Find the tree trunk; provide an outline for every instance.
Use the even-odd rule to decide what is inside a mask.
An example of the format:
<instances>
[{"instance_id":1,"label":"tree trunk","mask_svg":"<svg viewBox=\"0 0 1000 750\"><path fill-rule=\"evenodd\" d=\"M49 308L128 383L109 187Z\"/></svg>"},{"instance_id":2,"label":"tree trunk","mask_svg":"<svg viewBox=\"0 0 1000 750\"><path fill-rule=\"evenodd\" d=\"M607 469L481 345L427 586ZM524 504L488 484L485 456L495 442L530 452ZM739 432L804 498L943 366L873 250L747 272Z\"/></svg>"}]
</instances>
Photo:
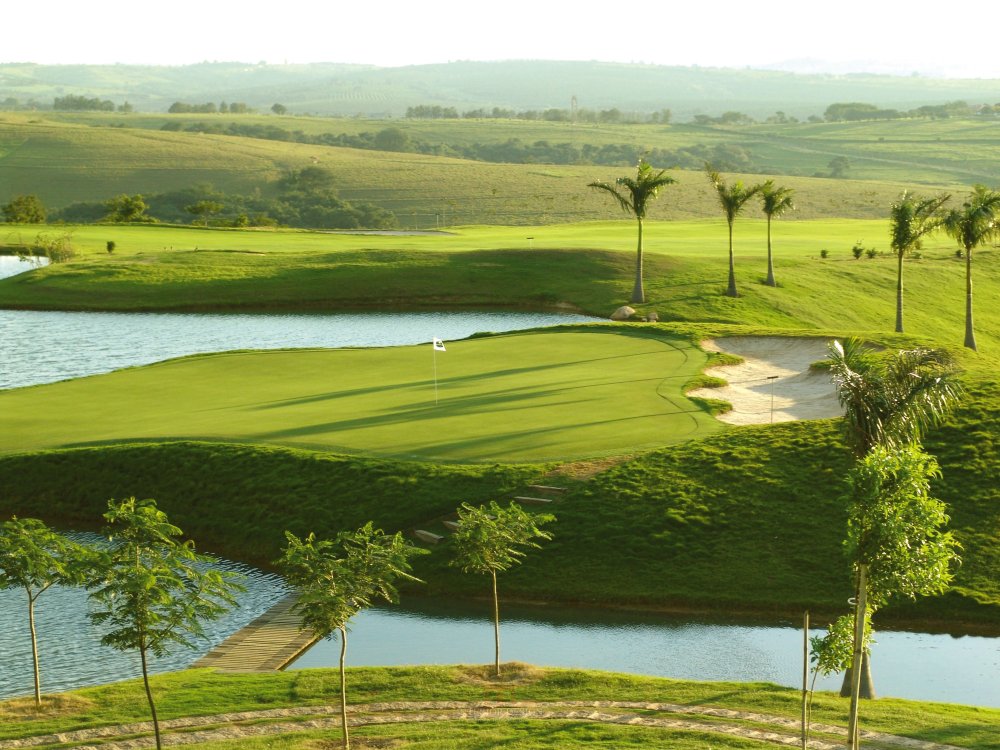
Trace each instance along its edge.
<instances>
[{"instance_id":1,"label":"tree trunk","mask_svg":"<svg viewBox=\"0 0 1000 750\"><path fill-rule=\"evenodd\" d=\"M28 607L29 623L31 639L34 676L34 695L36 708L41 708L40 671L39 666L36 629L34 615L34 608L35 600L29 591L28 596Z\"/></svg>"},{"instance_id":2,"label":"tree trunk","mask_svg":"<svg viewBox=\"0 0 1000 750\"><path fill-rule=\"evenodd\" d=\"M767 275L766 284L772 287L776 287L776 282L774 276L772 258L771 231L771 217L767 216L767 247L768 251L767 262Z\"/></svg>"},{"instance_id":3,"label":"tree trunk","mask_svg":"<svg viewBox=\"0 0 1000 750\"><path fill-rule=\"evenodd\" d=\"M870 652L866 650L862 656L861 677L861 682L859 694L859 698L863 700L874 699L876 695L870 666L871 658ZM845 673L840 692L840 697L849 697L851 693L853 670L849 667Z\"/></svg>"},{"instance_id":4,"label":"tree trunk","mask_svg":"<svg viewBox=\"0 0 1000 750\"><path fill-rule=\"evenodd\" d=\"M499 678L501 674L500 667L500 624L497 585L496 572L491 570L493 589L494 617L495 643L495 676Z\"/></svg>"},{"instance_id":5,"label":"tree trunk","mask_svg":"<svg viewBox=\"0 0 1000 750\"><path fill-rule=\"evenodd\" d=\"M347 715L346 690L346 675L345 668L347 641L347 634L346 625L340 628L341 636L341 646L339 663L340 675L340 696L342 727L343 745L345 749L350 749L350 742Z\"/></svg>"},{"instance_id":6,"label":"tree trunk","mask_svg":"<svg viewBox=\"0 0 1000 750\"><path fill-rule=\"evenodd\" d=\"M140 646L139 650L140 654L143 678L147 699L151 713L157 750L161 750L162 745L156 709L149 681L146 652L145 646Z\"/></svg>"},{"instance_id":7,"label":"tree trunk","mask_svg":"<svg viewBox=\"0 0 1000 750\"><path fill-rule=\"evenodd\" d=\"M966 246L966 305L965 346L975 351L977 350L973 325L973 294L971 268L972 260L972 248Z\"/></svg>"},{"instance_id":8,"label":"tree trunk","mask_svg":"<svg viewBox=\"0 0 1000 750\"><path fill-rule=\"evenodd\" d=\"M728 286L726 295L732 297L738 297L736 285L734 266L733 243L733 224L729 221L729 273Z\"/></svg>"},{"instance_id":9,"label":"tree trunk","mask_svg":"<svg viewBox=\"0 0 1000 750\"><path fill-rule=\"evenodd\" d=\"M803 671L801 715L801 741L803 750L807 750L808 746L808 724L807 707L808 689L809 655L810 650L809 643L809 614L808 610L804 612L803 621Z\"/></svg>"},{"instance_id":10,"label":"tree trunk","mask_svg":"<svg viewBox=\"0 0 1000 750\"><path fill-rule=\"evenodd\" d=\"M898 334L903 332L903 251L897 251L898 260L897 275L897 288L896 317L895 330Z\"/></svg>"},{"instance_id":11,"label":"tree trunk","mask_svg":"<svg viewBox=\"0 0 1000 750\"><path fill-rule=\"evenodd\" d=\"M867 582L867 565L861 563L858 567L853 655L852 664L852 675L848 733L848 747L857 750L859 734L858 723L858 705L861 682L866 608Z\"/></svg>"},{"instance_id":12,"label":"tree trunk","mask_svg":"<svg viewBox=\"0 0 1000 750\"><path fill-rule=\"evenodd\" d=\"M643 223L641 217L638 220L638 237L637 250L636 275L634 287L631 300L632 303L644 303L643 272Z\"/></svg>"}]
</instances>

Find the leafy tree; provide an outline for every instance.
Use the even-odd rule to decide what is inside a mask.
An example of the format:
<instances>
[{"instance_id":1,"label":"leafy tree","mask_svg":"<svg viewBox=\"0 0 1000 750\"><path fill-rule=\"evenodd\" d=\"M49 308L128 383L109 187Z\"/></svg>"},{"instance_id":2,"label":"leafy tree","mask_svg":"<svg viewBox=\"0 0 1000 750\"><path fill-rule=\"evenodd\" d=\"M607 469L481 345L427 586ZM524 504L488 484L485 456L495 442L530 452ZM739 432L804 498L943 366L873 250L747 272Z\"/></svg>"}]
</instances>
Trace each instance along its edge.
<instances>
[{"instance_id":1,"label":"leafy tree","mask_svg":"<svg viewBox=\"0 0 1000 750\"><path fill-rule=\"evenodd\" d=\"M210 222L211 217L221 212L226 207L221 202L210 200L201 200L184 207L187 212L197 217L194 223L202 223L206 225Z\"/></svg>"},{"instance_id":2,"label":"leafy tree","mask_svg":"<svg viewBox=\"0 0 1000 750\"><path fill-rule=\"evenodd\" d=\"M107 221L118 223L140 222L149 220L145 213L148 207L141 194L130 196L126 194L122 194L104 202L107 213L105 217Z\"/></svg>"},{"instance_id":3,"label":"leafy tree","mask_svg":"<svg viewBox=\"0 0 1000 750\"><path fill-rule=\"evenodd\" d=\"M858 627L893 597L915 598L943 593L952 579L951 567L958 559L959 544L945 528L948 521L943 502L930 495L930 480L940 475L936 461L915 443L898 447L876 446L856 464L850 475L851 493L848 508L848 530L845 548L853 563L856 574L856 605L851 667L851 703L849 719L849 747L858 747L858 701L860 692L862 659L865 652L864 627Z\"/></svg>"},{"instance_id":4,"label":"leafy tree","mask_svg":"<svg viewBox=\"0 0 1000 750\"><path fill-rule=\"evenodd\" d=\"M346 676L345 667L348 622L354 615L378 601L394 602L398 601L397 580L417 580L411 573L410 557L427 552L408 543L401 534L387 535L369 522L355 532L342 532L333 540L317 540L313 533L303 540L286 531L287 545L281 558L276 563L299 595L294 609L302 615L302 627L312 630L317 638L326 638L336 630L340 632L341 642L340 661L341 713L344 748L350 748L346 706Z\"/></svg>"},{"instance_id":5,"label":"leafy tree","mask_svg":"<svg viewBox=\"0 0 1000 750\"><path fill-rule=\"evenodd\" d=\"M608 192L626 213L636 216L638 227L636 277L631 302L640 303L645 302L642 273L643 231L643 221L646 215L648 204L657 197L661 187L675 183L675 179L666 175L666 169L656 172L650 164L640 157L635 178L625 176L617 178L613 184L602 181L589 183L589 187Z\"/></svg>"},{"instance_id":6,"label":"leafy tree","mask_svg":"<svg viewBox=\"0 0 1000 750\"><path fill-rule=\"evenodd\" d=\"M28 195L19 195L12 198L7 204L3 205L2 209L6 222L18 224L36 224L45 223L46 217L46 210L37 195L30 194Z\"/></svg>"},{"instance_id":7,"label":"leafy tree","mask_svg":"<svg viewBox=\"0 0 1000 750\"><path fill-rule=\"evenodd\" d=\"M899 448L919 440L925 431L942 420L961 393L952 359L945 351L918 348L898 351L885 357L867 348L858 339L850 339L842 343L834 340L829 349L832 375L839 401L845 412L845 438L856 458L861 459L877 445L893 448Z\"/></svg>"},{"instance_id":8,"label":"leafy tree","mask_svg":"<svg viewBox=\"0 0 1000 750\"><path fill-rule=\"evenodd\" d=\"M152 717L157 749L162 748L157 712L148 677L148 655L162 656L178 645L190 647L192 639L203 635L202 621L216 619L235 603L234 594L243 589L233 574L204 567L209 560L195 551L193 541L178 541L183 531L170 523L165 513L158 509L154 500L137 500L133 497L120 502L110 500L105 517L111 548L101 554L95 577L88 584L95 609L90 615L92 622L108 629L101 643L120 651L134 650L139 653L145 690Z\"/></svg>"},{"instance_id":9,"label":"leafy tree","mask_svg":"<svg viewBox=\"0 0 1000 750\"><path fill-rule=\"evenodd\" d=\"M287 107L279 103L272 104L271 110L274 114L279 115L285 115L287 112Z\"/></svg>"},{"instance_id":10,"label":"leafy tree","mask_svg":"<svg viewBox=\"0 0 1000 750\"><path fill-rule=\"evenodd\" d=\"M830 171L829 177L839 179L846 177L850 166L850 162L845 156L838 156L831 159L828 164Z\"/></svg>"},{"instance_id":11,"label":"leafy tree","mask_svg":"<svg viewBox=\"0 0 1000 750\"><path fill-rule=\"evenodd\" d=\"M35 613L35 605L39 597L55 584L70 585L82 585L86 579L89 556L85 547L55 532L38 519L19 519L15 516L0 524L0 589L22 588L26 593L33 664L35 706L41 706L41 689Z\"/></svg>"},{"instance_id":12,"label":"leafy tree","mask_svg":"<svg viewBox=\"0 0 1000 750\"><path fill-rule=\"evenodd\" d=\"M953 209L946 214L944 220L944 227L947 233L954 238L964 250L966 262L966 289L965 346L977 350L974 332L973 319L972 262L973 250L1000 235L1000 192L988 189L982 185L976 185L968 200L964 202L961 209Z\"/></svg>"},{"instance_id":13,"label":"leafy tree","mask_svg":"<svg viewBox=\"0 0 1000 750\"><path fill-rule=\"evenodd\" d=\"M464 502L458 510L458 527L453 537L455 557L450 564L463 570L463 572L490 575L492 582L492 591L494 611L495 651L495 675L500 677L500 625L497 586L497 572L508 570L525 556L524 548L540 548L535 539L551 539L551 535L539 527L555 520L555 516L548 514L529 514L514 502L504 509L492 500L488 506L473 507Z\"/></svg>"},{"instance_id":14,"label":"leafy tree","mask_svg":"<svg viewBox=\"0 0 1000 750\"><path fill-rule=\"evenodd\" d=\"M792 198L794 192L791 188L776 186L773 180L768 180L759 186L759 191L762 203L762 209L767 219L767 238L768 256L766 284L772 287L776 286L773 270L771 236L771 221L773 217L778 216L794 208Z\"/></svg>"},{"instance_id":15,"label":"leafy tree","mask_svg":"<svg viewBox=\"0 0 1000 750\"><path fill-rule=\"evenodd\" d=\"M923 237L938 228L944 220L939 214L941 208L950 196L945 194L932 198L918 198L905 191L898 200L890 206L890 244L897 257L897 299L895 332L903 333L903 260L906 255L920 248Z\"/></svg>"},{"instance_id":16,"label":"leafy tree","mask_svg":"<svg viewBox=\"0 0 1000 750\"><path fill-rule=\"evenodd\" d=\"M747 202L761 190L761 185L745 186L741 181L737 181L731 185L727 184L719 173L706 164L706 172L709 179L716 191L719 202L727 221L729 234L729 277L726 295L732 297L738 297L735 279L733 245L733 226L736 218L741 212Z\"/></svg>"}]
</instances>

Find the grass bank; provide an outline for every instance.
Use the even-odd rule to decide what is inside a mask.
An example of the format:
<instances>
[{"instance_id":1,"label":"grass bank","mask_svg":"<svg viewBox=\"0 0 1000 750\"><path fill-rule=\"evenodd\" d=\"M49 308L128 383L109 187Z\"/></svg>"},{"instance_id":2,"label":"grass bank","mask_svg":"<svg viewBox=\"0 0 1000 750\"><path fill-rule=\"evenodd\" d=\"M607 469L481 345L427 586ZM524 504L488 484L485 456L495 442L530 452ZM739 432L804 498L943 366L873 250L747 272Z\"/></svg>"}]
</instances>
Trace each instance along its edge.
<instances>
[{"instance_id":1,"label":"grass bank","mask_svg":"<svg viewBox=\"0 0 1000 750\"><path fill-rule=\"evenodd\" d=\"M722 708L798 720L800 691L768 684L695 682L588 671L510 666L517 679L497 682L481 677L482 668L456 666L349 669L349 698L353 705L390 701L536 701L557 705L562 701L628 701ZM765 743L705 732L603 725L581 718L564 722L522 720L503 724L441 721L429 725L407 724L356 729L353 736L358 740L402 739L408 748L495 747L497 741L515 742L518 747L593 747L596 742L617 747L655 743L681 748L726 747L768 747ZM204 669L154 676L160 721L241 711L324 706L337 702L339 680L335 670L315 670L251 675L215 674ZM136 680L75 691L58 697L51 708L38 714L14 701L0 702L0 741L147 720L141 682ZM862 705L863 729L978 750L998 747L995 729L1000 719L999 710L882 698ZM814 697L813 723L846 727L848 701L826 692ZM300 734L268 741L268 747L307 748L332 732L303 729ZM770 725L745 715L715 719L699 714L695 717L720 727L764 728ZM263 740L215 743L203 747L264 747ZM631 712L653 717L657 710L632 708ZM248 717L247 724L281 720ZM835 735L816 732L813 736L833 739ZM795 735L794 724L784 732Z\"/></svg>"}]
</instances>

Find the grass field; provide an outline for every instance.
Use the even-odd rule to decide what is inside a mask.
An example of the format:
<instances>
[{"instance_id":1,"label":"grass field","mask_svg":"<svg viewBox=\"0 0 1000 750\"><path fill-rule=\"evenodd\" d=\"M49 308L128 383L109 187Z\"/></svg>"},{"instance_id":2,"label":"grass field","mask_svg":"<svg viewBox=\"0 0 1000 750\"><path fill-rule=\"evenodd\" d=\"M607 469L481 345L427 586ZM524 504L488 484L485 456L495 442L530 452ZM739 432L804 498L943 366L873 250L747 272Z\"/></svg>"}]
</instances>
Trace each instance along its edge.
<instances>
[{"instance_id":1,"label":"grass field","mask_svg":"<svg viewBox=\"0 0 1000 750\"><path fill-rule=\"evenodd\" d=\"M0 392L0 452L165 439L219 440L304 447L319 450L447 461L548 461L636 452L715 432L721 427L705 410L682 396L682 389L705 365L707 355L687 341L630 330L521 334L450 342L441 354L428 346L380 349L239 353L200 356L45 386Z\"/></svg>"},{"instance_id":2,"label":"grass field","mask_svg":"<svg viewBox=\"0 0 1000 750\"><path fill-rule=\"evenodd\" d=\"M481 677L481 668L463 666L356 668L348 670L348 700L354 706L391 701L541 701L542 705L565 706L567 701L629 701L648 704L650 708L617 709L622 713L683 718L651 707L656 704L729 709L791 720L784 729L747 716L712 717L698 712L688 718L708 723L708 729L699 731L601 724L582 717L565 721L443 721L430 724L405 723L354 729L354 741L374 742L387 737L402 739L406 746L434 750L453 747L482 748L504 745L534 748L665 746L673 748L762 748L775 746L714 731L725 728L766 728L795 737L799 716L800 691L762 683L695 682L578 670L532 668L508 664L509 679L497 682ZM324 669L265 674L215 674L203 669L153 676L161 722L186 717L207 717L224 713L335 705L340 692L337 671ZM106 727L148 719L141 681L130 681L75 691L55 699L50 709L28 714L20 701L0 702L0 740ZM998 747L994 730L1000 718L999 710L892 699L865 702L862 711L863 729L978 750ZM314 748L338 731L303 729L284 736L192 745L197 748L259 747ZM848 701L829 693L817 693L812 706L812 724L845 727ZM289 717L249 717L229 723L233 727L264 726ZM836 739L817 728L814 739ZM302 718L323 715L306 711Z\"/></svg>"}]
</instances>

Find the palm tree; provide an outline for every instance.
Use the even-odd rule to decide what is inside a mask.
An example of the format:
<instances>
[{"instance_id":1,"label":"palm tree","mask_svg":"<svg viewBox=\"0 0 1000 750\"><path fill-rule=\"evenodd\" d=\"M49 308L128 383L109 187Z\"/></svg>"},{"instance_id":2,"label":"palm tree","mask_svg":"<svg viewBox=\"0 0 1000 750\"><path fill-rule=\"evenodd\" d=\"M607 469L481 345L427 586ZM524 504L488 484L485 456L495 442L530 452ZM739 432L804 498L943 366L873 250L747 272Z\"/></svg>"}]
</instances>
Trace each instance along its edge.
<instances>
[{"instance_id":1,"label":"palm tree","mask_svg":"<svg viewBox=\"0 0 1000 750\"><path fill-rule=\"evenodd\" d=\"M790 188L776 186L773 180L768 180L759 186L759 190L762 202L762 209L767 218L767 239L768 255L766 284L775 288L776 284L773 271L771 239L771 221L773 217L778 216L794 208L792 198L794 191Z\"/></svg>"},{"instance_id":2,"label":"palm tree","mask_svg":"<svg viewBox=\"0 0 1000 750\"><path fill-rule=\"evenodd\" d=\"M941 208L950 196L945 193L934 198L917 198L905 190L899 200L890 206L890 229L891 247L897 256L897 299L895 332L903 333L903 292L902 273L904 256L912 251L919 249L924 236L938 228L943 220L939 213Z\"/></svg>"},{"instance_id":3,"label":"palm tree","mask_svg":"<svg viewBox=\"0 0 1000 750\"><path fill-rule=\"evenodd\" d=\"M982 185L976 185L968 201L964 202L961 209L953 209L944 217L944 227L947 233L956 239L960 246L964 249L966 262L966 305L965 346L974 350L977 349L974 333L972 303L973 299L972 284L972 251L1000 234L1000 222L997 217L1000 212L1000 192L988 189Z\"/></svg>"},{"instance_id":4,"label":"palm tree","mask_svg":"<svg viewBox=\"0 0 1000 750\"><path fill-rule=\"evenodd\" d=\"M637 173L634 179L627 176L617 178L613 184L601 181L589 183L589 187L605 191L611 194L625 212L636 217L638 224L638 232L636 276L631 302L640 303L645 302L642 273L643 233L643 220L646 214L648 203L657 197L660 187L677 182L673 178L666 175L666 170L654 171L653 167L646 162L644 158L640 158L637 167Z\"/></svg>"},{"instance_id":5,"label":"palm tree","mask_svg":"<svg viewBox=\"0 0 1000 750\"><path fill-rule=\"evenodd\" d=\"M745 186L740 180L730 185L726 183L719 173L706 164L706 172L717 193L719 201L727 220L729 232L729 277L726 295L732 297L738 297L735 280L733 246L733 226L735 219L749 200L760 191L761 185Z\"/></svg>"},{"instance_id":6,"label":"palm tree","mask_svg":"<svg viewBox=\"0 0 1000 750\"><path fill-rule=\"evenodd\" d=\"M830 345L831 372L841 406L845 409L845 438L856 458L861 459L877 445L893 448L916 443L926 430L940 421L960 395L961 389L956 379L957 371L950 356L942 350L921 349L902 350L885 357L864 346L858 339L850 339L842 343L835 341Z\"/></svg>"}]
</instances>

